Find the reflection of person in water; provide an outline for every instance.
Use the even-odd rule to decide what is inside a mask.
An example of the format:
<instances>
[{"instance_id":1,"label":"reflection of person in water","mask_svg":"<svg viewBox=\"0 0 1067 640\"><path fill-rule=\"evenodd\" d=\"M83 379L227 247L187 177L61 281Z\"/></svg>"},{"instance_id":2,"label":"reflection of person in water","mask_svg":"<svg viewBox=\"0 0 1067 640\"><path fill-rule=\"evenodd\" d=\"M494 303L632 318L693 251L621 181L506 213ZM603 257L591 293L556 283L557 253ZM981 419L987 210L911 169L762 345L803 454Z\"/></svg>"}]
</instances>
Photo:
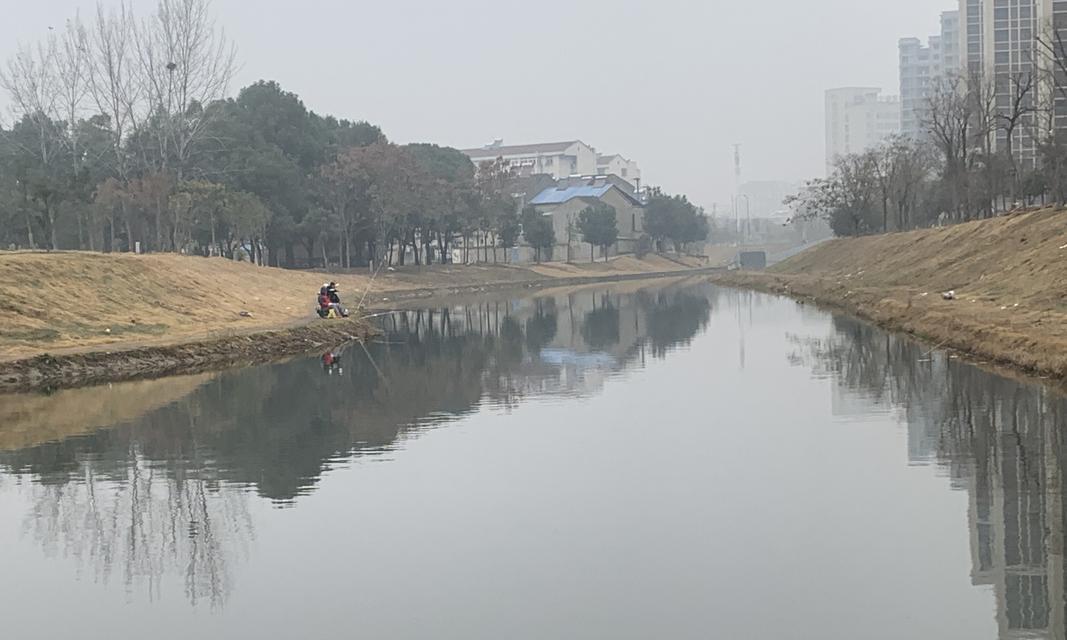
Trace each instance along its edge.
<instances>
[{"instance_id":1,"label":"reflection of person in water","mask_svg":"<svg viewBox=\"0 0 1067 640\"><path fill-rule=\"evenodd\" d=\"M337 373L337 375L343 375L343 371L340 354L337 354L331 351L327 351L321 358L324 370L330 375Z\"/></svg>"}]
</instances>

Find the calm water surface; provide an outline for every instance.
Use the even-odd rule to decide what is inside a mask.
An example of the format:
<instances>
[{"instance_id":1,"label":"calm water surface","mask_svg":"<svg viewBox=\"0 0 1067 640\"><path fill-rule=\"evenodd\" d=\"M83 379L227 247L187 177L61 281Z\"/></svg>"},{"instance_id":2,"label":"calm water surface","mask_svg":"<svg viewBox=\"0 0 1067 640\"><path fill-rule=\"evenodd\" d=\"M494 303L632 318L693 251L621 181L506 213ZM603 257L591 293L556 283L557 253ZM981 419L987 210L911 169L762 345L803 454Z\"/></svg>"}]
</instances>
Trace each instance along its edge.
<instances>
[{"instance_id":1,"label":"calm water surface","mask_svg":"<svg viewBox=\"0 0 1067 640\"><path fill-rule=\"evenodd\" d=\"M339 360L313 358L232 372L33 396L0 397L0 638L939 638L1065 638L1064 398L1051 391L986 373L898 337L782 299L685 282L604 287L520 299L492 298L382 318L387 338L378 344L338 350Z\"/></svg>"}]
</instances>

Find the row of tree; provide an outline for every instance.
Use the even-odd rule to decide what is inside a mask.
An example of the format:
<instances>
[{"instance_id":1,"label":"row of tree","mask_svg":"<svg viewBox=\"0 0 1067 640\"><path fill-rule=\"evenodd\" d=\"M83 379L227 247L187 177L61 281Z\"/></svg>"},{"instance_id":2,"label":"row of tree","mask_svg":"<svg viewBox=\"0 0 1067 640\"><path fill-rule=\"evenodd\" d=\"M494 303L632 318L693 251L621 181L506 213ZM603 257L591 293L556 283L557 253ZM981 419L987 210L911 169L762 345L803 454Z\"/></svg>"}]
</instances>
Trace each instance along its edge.
<instances>
[{"instance_id":1,"label":"row of tree","mask_svg":"<svg viewBox=\"0 0 1067 640\"><path fill-rule=\"evenodd\" d=\"M124 4L110 13L101 6L88 25L77 19L36 47L24 47L0 73L0 85L11 97L17 116L11 128L0 128L0 241L4 246L117 251L167 251L232 256L242 253L259 262L293 264L301 247L304 259L337 257L344 266L395 253L400 262L413 248L416 261L428 260L432 241L443 255L453 237L500 235L500 218L512 204L499 196L504 166L493 166L477 178L469 160L457 151L428 145L395 146L373 125L320 116L307 110L298 97L269 82L254 83L235 98L224 97L234 69L235 51L210 16L208 0L162 0L153 15L138 21Z\"/></svg>"},{"instance_id":2,"label":"row of tree","mask_svg":"<svg viewBox=\"0 0 1067 640\"><path fill-rule=\"evenodd\" d=\"M1041 71L1036 64L1023 65L1020 71L999 73L991 80L978 75L952 76L936 84L920 113L924 133L919 139L891 138L876 148L836 158L829 177L808 182L790 201L801 218L825 218L837 235L858 235L957 222L990 217L998 211L1051 202L1067 203L1067 141L1056 115L1067 103L1067 65L1067 44L1039 39L1036 46L1052 64L1054 72Z\"/></svg>"},{"instance_id":3,"label":"row of tree","mask_svg":"<svg viewBox=\"0 0 1067 640\"><path fill-rule=\"evenodd\" d=\"M10 248L177 252L238 257L277 265L337 264L344 267L369 264L446 261L459 246L464 260L497 260L497 249L515 247L523 238L542 256L557 243L550 219L520 209L512 194L513 171L502 159L476 168L462 152L429 144L396 145L374 125L320 116L274 82L256 82L231 99L225 96L235 69L236 51L211 16L209 0L161 0L152 15L139 20L125 3L110 11L101 4L88 22L76 18L43 42L23 49L0 70L0 86L11 98L16 117L10 127L0 127L0 246ZM605 247L615 243L604 209L588 219L582 236L593 245Z\"/></svg>"}]
</instances>

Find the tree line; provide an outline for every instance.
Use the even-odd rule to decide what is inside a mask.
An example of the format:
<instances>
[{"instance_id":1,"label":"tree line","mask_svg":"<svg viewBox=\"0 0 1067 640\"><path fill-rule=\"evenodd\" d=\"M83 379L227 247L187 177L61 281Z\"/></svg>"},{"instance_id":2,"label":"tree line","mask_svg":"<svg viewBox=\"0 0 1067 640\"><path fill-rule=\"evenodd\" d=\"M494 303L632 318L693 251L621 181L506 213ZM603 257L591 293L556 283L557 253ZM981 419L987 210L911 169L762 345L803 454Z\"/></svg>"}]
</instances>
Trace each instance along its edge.
<instances>
[{"instance_id":1,"label":"tree line","mask_svg":"<svg viewBox=\"0 0 1067 640\"><path fill-rule=\"evenodd\" d=\"M227 97L236 66L236 49L212 18L209 0L161 0L153 13L141 19L124 3L110 10L101 4L89 20L75 18L41 42L24 47L0 69L0 88L10 96L15 116L9 127L0 126L0 248L167 252L246 258L257 263L287 266L392 264L446 262L457 247L463 260L493 261L524 239L542 256L557 242L549 221L521 210L511 194L514 174L502 159L477 167L460 151L431 144L395 145L373 124L320 115L307 109L299 97L273 82L259 81ZM589 237L600 246L613 243L601 224Z\"/></svg>"},{"instance_id":2,"label":"tree line","mask_svg":"<svg viewBox=\"0 0 1067 640\"><path fill-rule=\"evenodd\" d=\"M872 149L835 158L829 177L807 182L799 193L787 200L799 218L824 218L837 235L851 236L933 226L992 217L999 211L1067 201L1067 139L1057 118L1067 103L1067 44L1055 31L1038 39L1032 54L1045 62L1023 65L1019 71L998 73L992 80L975 73L950 75L935 84L919 114L923 132L919 139L894 136Z\"/></svg>"},{"instance_id":3,"label":"tree line","mask_svg":"<svg viewBox=\"0 0 1067 640\"><path fill-rule=\"evenodd\" d=\"M225 96L235 70L236 50L210 16L209 0L162 0L152 15L139 20L125 4L109 11L101 4L90 21L74 20L42 42L22 48L0 71L0 87L10 96L16 116L10 127L0 127L0 246L49 250L160 251L246 257L255 262L292 265L300 248L305 261L335 261L346 267L383 258L424 262L446 254L454 238L514 241L508 213L514 206L501 191L506 167L493 166L480 173L460 151L422 144L400 146L390 142L376 125L317 115L276 83L260 81L240 91L235 98Z\"/></svg>"}]
</instances>

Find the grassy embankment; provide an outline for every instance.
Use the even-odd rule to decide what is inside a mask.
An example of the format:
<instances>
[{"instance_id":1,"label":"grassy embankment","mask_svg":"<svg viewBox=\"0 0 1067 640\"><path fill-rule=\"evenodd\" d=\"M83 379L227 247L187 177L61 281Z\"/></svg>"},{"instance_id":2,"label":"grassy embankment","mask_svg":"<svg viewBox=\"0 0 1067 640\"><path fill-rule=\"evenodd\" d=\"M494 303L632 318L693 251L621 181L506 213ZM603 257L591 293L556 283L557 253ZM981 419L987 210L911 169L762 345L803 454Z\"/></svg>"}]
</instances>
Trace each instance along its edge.
<instances>
[{"instance_id":1,"label":"grassy embankment","mask_svg":"<svg viewBox=\"0 0 1067 640\"><path fill-rule=\"evenodd\" d=\"M370 275L335 275L264 268L225 260L171 255L138 256L62 253L0 253L0 389L69 386L95 381L208 369L221 362L246 362L299 351L304 346L365 336L370 328L360 320L323 322L314 315L315 297L324 280L337 280L349 306L356 307L365 291L368 307L390 306L399 300L490 288L528 287L675 272L698 266L697 262L654 256L639 260L630 256L591 265L550 264L534 266L442 266L389 270L372 281Z\"/></svg>"},{"instance_id":2,"label":"grassy embankment","mask_svg":"<svg viewBox=\"0 0 1067 640\"><path fill-rule=\"evenodd\" d=\"M719 282L776 292L837 307L893 330L912 333L938 346L959 350L977 359L1062 379L1067 378L1067 211L1041 210L938 229L830 241L777 265L765 273L731 273L715 277ZM941 293L955 291L956 300L944 300Z\"/></svg>"}]
</instances>

